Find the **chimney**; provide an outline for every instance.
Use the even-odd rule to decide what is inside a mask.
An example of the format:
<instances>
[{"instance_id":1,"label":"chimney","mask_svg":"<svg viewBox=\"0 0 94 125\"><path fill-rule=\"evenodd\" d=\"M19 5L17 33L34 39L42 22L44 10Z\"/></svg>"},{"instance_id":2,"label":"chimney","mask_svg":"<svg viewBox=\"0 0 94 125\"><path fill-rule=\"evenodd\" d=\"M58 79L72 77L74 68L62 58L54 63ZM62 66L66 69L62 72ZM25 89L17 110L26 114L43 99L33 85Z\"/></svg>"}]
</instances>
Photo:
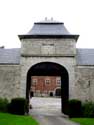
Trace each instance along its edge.
<instances>
[{"instance_id":1,"label":"chimney","mask_svg":"<svg viewBox=\"0 0 94 125\"><path fill-rule=\"evenodd\" d=\"M45 17L45 21L47 21L47 17Z\"/></svg>"},{"instance_id":2,"label":"chimney","mask_svg":"<svg viewBox=\"0 0 94 125\"><path fill-rule=\"evenodd\" d=\"M1 49L4 49L4 46L0 46Z\"/></svg>"}]
</instances>

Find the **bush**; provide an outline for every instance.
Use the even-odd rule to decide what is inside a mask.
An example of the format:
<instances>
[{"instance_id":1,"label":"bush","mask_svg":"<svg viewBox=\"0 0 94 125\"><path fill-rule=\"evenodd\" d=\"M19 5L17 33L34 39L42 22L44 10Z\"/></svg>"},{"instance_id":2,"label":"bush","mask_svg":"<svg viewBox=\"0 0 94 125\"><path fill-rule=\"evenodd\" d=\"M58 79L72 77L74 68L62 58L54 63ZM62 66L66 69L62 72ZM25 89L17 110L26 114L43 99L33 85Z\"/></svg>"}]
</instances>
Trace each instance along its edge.
<instances>
[{"instance_id":1,"label":"bush","mask_svg":"<svg viewBox=\"0 0 94 125\"><path fill-rule=\"evenodd\" d=\"M6 98L2 99L4 98L0 98L0 112L7 112L8 110L8 100Z\"/></svg>"},{"instance_id":2,"label":"bush","mask_svg":"<svg viewBox=\"0 0 94 125\"><path fill-rule=\"evenodd\" d=\"M81 117L82 115L82 105L81 101L76 99L71 99L73 100L69 100L69 108L68 113L69 117Z\"/></svg>"},{"instance_id":3,"label":"bush","mask_svg":"<svg viewBox=\"0 0 94 125\"><path fill-rule=\"evenodd\" d=\"M86 102L84 103L83 103L82 107L83 111L82 109L83 113L83 117L93 117L94 119L94 103L92 102Z\"/></svg>"},{"instance_id":4,"label":"bush","mask_svg":"<svg viewBox=\"0 0 94 125\"><path fill-rule=\"evenodd\" d=\"M13 100L12 98L10 105L9 103L8 109L10 113L20 115L24 115L27 109L27 103L26 99L22 98L14 98Z\"/></svg>"}]
</instances>

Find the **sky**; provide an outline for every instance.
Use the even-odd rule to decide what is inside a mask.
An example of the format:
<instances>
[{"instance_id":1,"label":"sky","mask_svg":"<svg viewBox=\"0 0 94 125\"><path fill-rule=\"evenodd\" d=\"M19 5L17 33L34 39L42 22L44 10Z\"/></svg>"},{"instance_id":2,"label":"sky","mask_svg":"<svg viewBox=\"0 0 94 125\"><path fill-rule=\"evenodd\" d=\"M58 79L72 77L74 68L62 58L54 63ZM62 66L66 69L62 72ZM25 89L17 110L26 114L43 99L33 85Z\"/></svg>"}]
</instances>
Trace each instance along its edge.
<instances>
[{"instance_id":1,"label":"sky","mask_svg":"<svg viewBox=\"0 0 94 125\"><path fill-rule=\"evenodd\" d=\"M62 22L64 22L64 24L68 30L71 34L79 34L80 36L77 42L77 48L94 48L94 5L93 0L0 0L0 46L5 46L5 48L19 48L21 47L21 43L18 37L19 34L26 34L32 27L34 22L40 21L45 19L46 16L49 20L52 16L54 18L52 19Z\"/></svg>"}]
</instances>

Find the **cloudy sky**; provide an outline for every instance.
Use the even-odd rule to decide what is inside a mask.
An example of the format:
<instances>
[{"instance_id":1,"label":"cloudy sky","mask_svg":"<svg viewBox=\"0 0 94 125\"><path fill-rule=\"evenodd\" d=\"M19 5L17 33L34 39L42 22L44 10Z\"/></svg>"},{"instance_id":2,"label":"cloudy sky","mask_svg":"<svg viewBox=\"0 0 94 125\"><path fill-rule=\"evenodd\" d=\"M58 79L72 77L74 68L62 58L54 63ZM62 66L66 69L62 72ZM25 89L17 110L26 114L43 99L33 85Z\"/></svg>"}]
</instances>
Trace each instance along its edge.
<instances>
[{"instance_id":1,"label":"cloudy sky","mask_svg":"<svg viewBox=\"0 0 94 125\"><path fill-rule=\"evenodd\" d=\"M0 0L0 46L4 46L3 45L7 48L15 48L20 47L20 42L17 35L20 34L24 34L28 32L31 28L33 25L33 23L44 19L46 16L49 20L52 16L54 19L55 20L64 22L64 23L69 32L73 34L79 34L80 36L77 45L77 47L84 48L94 48L94 5L93 0Z\"/></svg>"}]
</instances>

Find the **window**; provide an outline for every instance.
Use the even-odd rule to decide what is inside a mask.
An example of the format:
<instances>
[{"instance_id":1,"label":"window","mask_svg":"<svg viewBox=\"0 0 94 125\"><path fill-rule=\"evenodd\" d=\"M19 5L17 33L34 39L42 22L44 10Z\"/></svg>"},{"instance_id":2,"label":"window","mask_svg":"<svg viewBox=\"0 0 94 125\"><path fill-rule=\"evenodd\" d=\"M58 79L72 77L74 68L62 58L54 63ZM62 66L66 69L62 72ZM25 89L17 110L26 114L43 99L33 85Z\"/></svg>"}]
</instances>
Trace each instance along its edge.
<instances>
[{"instance_id":1,"label":"window","mask_svg":"<svg viewBox=\"0 0 94 125\"><path fill-rule=\"evenodd\" d=\"M56 84L59 84L57 85L61 84L61 79L62 78L58 77L56 79Z\"/></svg>"},{"instance_id":2,"label":"window","mask_svg":"<svg viewBox=\"0 0 94 125\"><path fill-rule=\"evenodd\" d=\"M36 85L37 83L37 79L32 79L32 85Z\"/></svg>"},{"instance_id":3,"label":"window","mask_svg":"<svg viewBox=\"0 0 94 125\"><path fill-rule=\"evenodd\" d=\"M45 84L50 84L50 79L46 79L45 82Z\"/></svg>"}]
</instances>

